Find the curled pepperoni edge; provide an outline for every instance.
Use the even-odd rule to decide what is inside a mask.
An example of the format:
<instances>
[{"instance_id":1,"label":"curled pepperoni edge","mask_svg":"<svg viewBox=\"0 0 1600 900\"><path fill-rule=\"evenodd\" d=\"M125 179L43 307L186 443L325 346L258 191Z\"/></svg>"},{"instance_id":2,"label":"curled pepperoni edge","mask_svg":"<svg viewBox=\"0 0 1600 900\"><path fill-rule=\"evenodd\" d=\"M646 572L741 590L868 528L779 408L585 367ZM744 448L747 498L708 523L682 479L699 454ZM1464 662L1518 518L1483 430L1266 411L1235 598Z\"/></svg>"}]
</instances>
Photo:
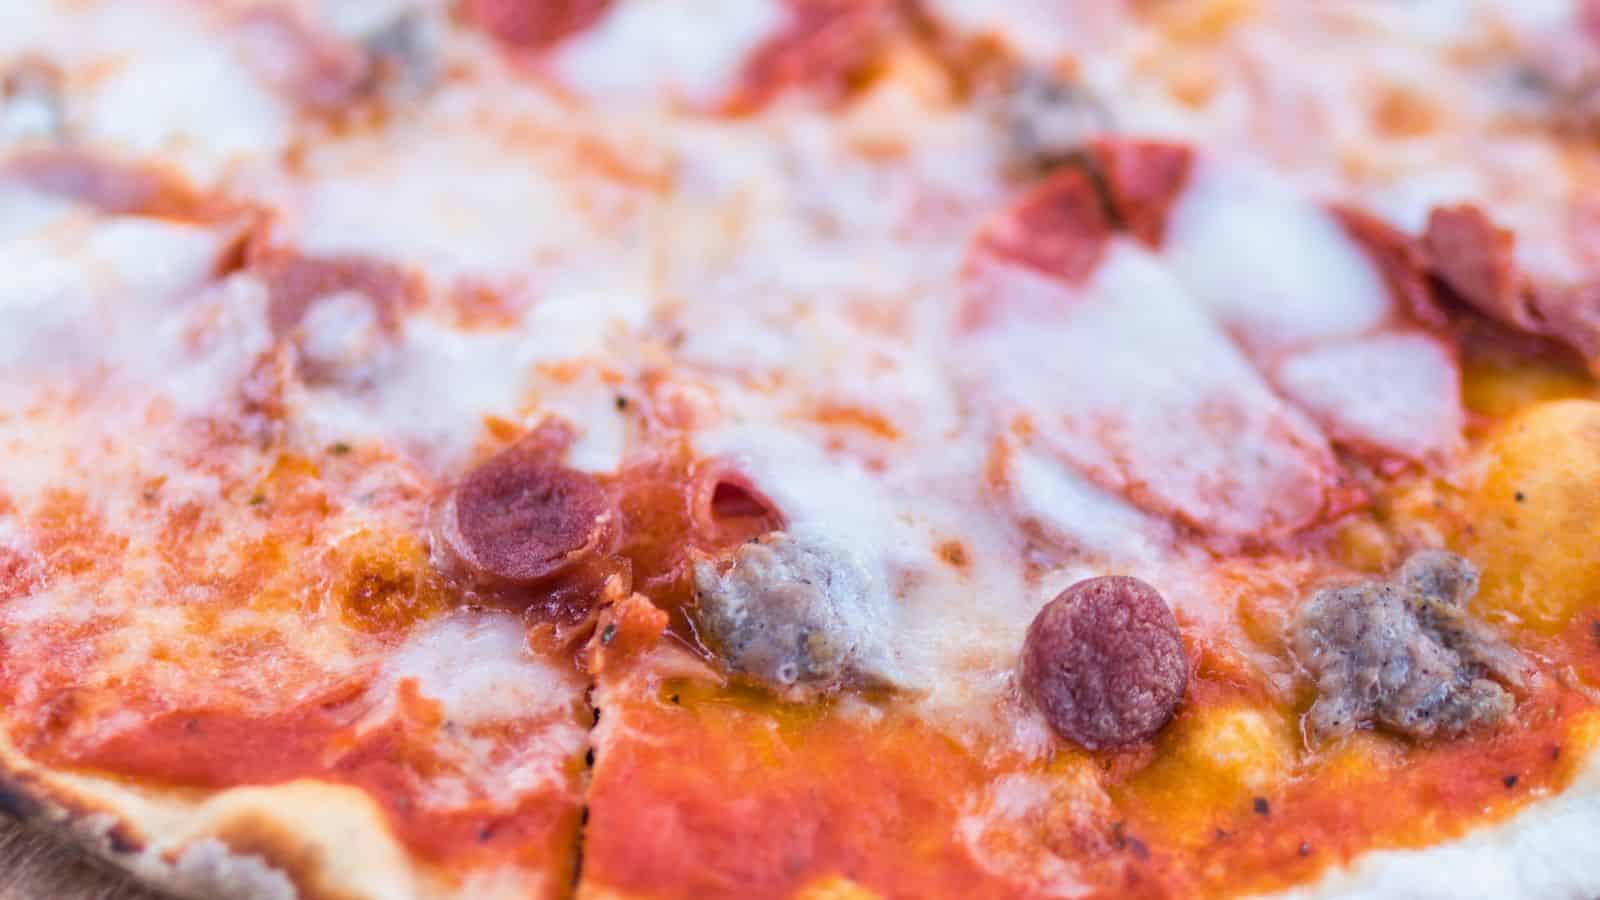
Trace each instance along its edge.
<instances>
[{"instance_id":1,"label":"curled pepperoni edge","mask_svg":"<svg viewBox=\"0 0 1600 900\"><path fill-rule=\"evenodd\" d=\"M739 541L786 527L787 521L776 503L759 490L750 478L731 462L712 458L701 463L693 474L690 487L691 518L697 531L713 546Z\"/></svg>"},{"instance_id":2,"label":"curled pepperoni edge","mask_svg":"<svg viewBox=\"0 0 1600 900\"><path fill-rule=\"evenodd\" d=\"M450 492L442 505L438 525L441 541L458 564L449 568L461 570L474 581L487 586L530 587L548 583L579 567L584 561L606 554L617 516L606 491L592 476L559 463L559 458L561 435L539 428L524 439L480 464ZM485 479L516 481L523 478L559 480L561 497L582 508L561 511L560 531L556 541L530 547L532 559L515 559L515 549L482 546L497 537L474 533L481 530L469 520L474 510L462 507L464 493L471 503L492 503L505 486L501 483L483 484ZM486 557L513 555L511 562ZM481 501L472 497L482 491ZM494 511L483 509L482 516Z\"/></svg>"}]
</instances>

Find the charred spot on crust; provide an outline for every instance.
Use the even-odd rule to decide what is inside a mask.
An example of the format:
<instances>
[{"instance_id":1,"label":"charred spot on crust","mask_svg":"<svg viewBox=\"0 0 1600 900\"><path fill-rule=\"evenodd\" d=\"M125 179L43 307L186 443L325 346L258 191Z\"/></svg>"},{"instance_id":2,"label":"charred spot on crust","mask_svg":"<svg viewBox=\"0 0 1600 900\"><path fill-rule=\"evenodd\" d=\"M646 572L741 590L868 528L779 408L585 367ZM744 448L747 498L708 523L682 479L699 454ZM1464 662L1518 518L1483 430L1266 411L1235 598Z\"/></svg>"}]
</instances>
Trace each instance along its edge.
<instances>
[{"instance_id":1,"label":"charred spot on crust","mask_svg":"<svg viewBox=\"0 0 1600 900\"><path fill-rule=\"evenodd\" d=\"M898 679L888 648L887 595L872 573L846 548L777 531L736 547L725 561L698 558L694 565L697 626L731 670L785 693L830 692L848 686L891 687Z\"/></svg>"},{"instance_id":2,"label":"charred spot on crust","mask_svg":"<svg viewBox=\"0 0 1600 900\"><path fill-rule=\"evenodd\" d=\"M1176 619L1159 593L1144 581L1126 576L1108 576L1083 580L1067 588L1042 609L1030 626L1023 647L1020 674L1021 685L1058 734L1088 749L1127 746L1152 738L1171 718L1186 691L1188 671Z\"/></svg>"},{"instance_id":3,"label":"charred spot on crust","mask_svg":"<svg viewBox=\"0 0 1600 900\"><path fill-rule=\"evenodd\" d=\"M1333 738L1371 724L1414 739L1449 738L1504 721L1515 705L1509 688L1521 688L1530 669L1525 659L1466 612L1465 605L1477 588L1477 571L1468 560L1447 552L1432 550L1414 554L1392 578L1324 588L1298 610L1292 637L1296 655L1315 680L1318 696L1307 716L1308 731L1317 738Z\"/></svg>"}]
</instances>

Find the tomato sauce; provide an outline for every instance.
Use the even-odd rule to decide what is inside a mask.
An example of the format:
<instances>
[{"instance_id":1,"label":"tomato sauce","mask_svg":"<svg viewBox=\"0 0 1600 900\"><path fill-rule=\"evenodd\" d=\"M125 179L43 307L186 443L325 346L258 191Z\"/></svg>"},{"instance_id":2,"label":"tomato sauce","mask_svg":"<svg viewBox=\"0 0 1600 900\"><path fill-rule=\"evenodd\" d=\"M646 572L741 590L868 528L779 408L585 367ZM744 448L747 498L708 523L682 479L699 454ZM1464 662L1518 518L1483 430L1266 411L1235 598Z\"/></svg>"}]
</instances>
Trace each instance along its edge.
<instances>
[{"instance_id":1,"label":"tomato sauce","mask_svg":"<svg viewBox=\"0 0 1600 900\"><path fill-rule=\"evenodd\" d=\"M1553 683L1522 702L1515 720L1490 733L1420 749L1371 732L1315 751L1301 745L1289 778L1266 792L1213 812L1174 808L1173 799L1137 789L1139 777L1160 755L1159 746L1088 755L1063 746L1052 761L984 760L911 718L888 710L875 722L853 719L828 708L791 707L739 688L720 689L668 679L656 694L606 702L606 713L627 723L601 746L589 795L590 819L584 877L607 887L659 897L784 897L839 877L887 897L1029 896L1046 854L1057 856L1094 897L1218 896L1297 885L1370 849L1422 847L1505 818L1532 800L1560 791L1590 747L1577 733L1587 701ZM1052 794L1039 806L1010 817L985 789L1013 775L1049 781L1087 765L1102 790L1073 801ZM1232 703L1259 701L1259 691L1200 673L1180 718ZM978 862L984 844L1022 848L1017 855Z\"/></svg>"},{"instance_id":2,"label":"tomato sauce","mask_svg":"<svg viewBox=\"0 0 1600 900\"><path fill-rule=\"evenodd\" d=\"M429 862L469 865L500 861L567 866L573 857L580 806L578 788L581 762L572 759L564 787L526 792L509 808L496 797L484 797L448 810L432 810L417 797L420 779L449 772L453 764L438 749L443 718L436 704L417 694L414 681L400 684L400 712L386 723L364 731L357 728L365 684L350 684L306 705L261 717L224 709L181 710L153 716L140 725L83 748L41 747L32 750L40 758L161 784L209 789L279 784L304 777L361 788L381 807L398 840ZM519 727L493 737L510 746L539 736ZM588 709L568 711L587 725Z\"/></svg>"}]
</instances>

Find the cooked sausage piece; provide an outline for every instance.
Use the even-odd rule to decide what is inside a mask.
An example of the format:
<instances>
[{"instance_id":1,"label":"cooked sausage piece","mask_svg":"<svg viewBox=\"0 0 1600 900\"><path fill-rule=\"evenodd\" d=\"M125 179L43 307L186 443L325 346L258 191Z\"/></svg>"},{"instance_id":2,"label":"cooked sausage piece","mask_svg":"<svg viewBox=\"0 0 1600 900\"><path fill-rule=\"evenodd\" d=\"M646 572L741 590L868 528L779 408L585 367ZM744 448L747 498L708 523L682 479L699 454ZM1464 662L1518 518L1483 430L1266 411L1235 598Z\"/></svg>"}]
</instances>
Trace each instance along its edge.
<instances>
[{"instance_id":1,"label":"cooked sausage piece","mask_svg":"<svg viewBox=\"0 0 1600 900\"><path fill-rule=\"evenodd\" d=\"M1525 658L1469 615L1464 606L1477 589L1477 572L1470 562L1455 554L1430 550L1413 555L1392 578L1324 588L1299 608L1294 626L1293 643L1296 655L1315 680L1318 696L1308 715L1309 731L1326 740L1372 724L1415 739L1449 738L1505 720L1515 705L1509 688L1522 688L1530 670Z\"/></svg>"},{"instance_id":2,"label":"cooked sausage piece","mask_svg":"<svg viewBox=\"0 0 1600 900\"><path fill-rule=\"evenodd\" d=\"M847 548L824 540L775 531L739 546L727 560L698 559L693 567L699 632L732 670L787 694L829 693L850 686L892 687L898 679L888 643L888 594L874 574Z\"/></svg>"}]
</instances>

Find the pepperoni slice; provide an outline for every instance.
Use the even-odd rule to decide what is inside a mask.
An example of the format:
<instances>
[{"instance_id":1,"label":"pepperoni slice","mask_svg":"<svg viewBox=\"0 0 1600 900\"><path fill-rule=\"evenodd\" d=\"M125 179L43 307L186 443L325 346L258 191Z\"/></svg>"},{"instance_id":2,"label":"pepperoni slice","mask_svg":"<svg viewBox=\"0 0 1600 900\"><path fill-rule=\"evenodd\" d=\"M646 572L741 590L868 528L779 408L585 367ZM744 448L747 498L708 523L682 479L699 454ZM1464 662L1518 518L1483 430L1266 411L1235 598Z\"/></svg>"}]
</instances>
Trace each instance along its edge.
<instances>
[{"instance_id":1,"label":"pepperoni slice","mask_svg":"<svg viewBox=\"0 0 1600 900\"><path fill-rule=\"evenodd\" d=\"M268 321L274 334L281 336L291 332L318 301L340 293L351 293L361 296L371 303L384 330L391 331L397 327L400 312L411 299L412 287L403 273L393 265L382 261L351 257L309 257L286 251L268 251L254 260L253 269L266 284L268 291Z\"/></svg>"},{"instance_id":2,"label":"pepperoni slice","mask_svg":"<svg viewBox=\"0 0 1600 900\"><path fill-rule=\"evenodd\" d=\"M1461 300L1486 316L1525 333L1552 338L1567 344L1585 358L1593 369L1600 370L1600 285L1592 281L1568 285L1533 282L1515 263L1515 234L1498 226L1479 208L1469 204L1433 209L1421 240L1433 271Z\"/></svg>"},{"instance_id":3,"label":"pepperoni slice","mask_svg":"<svg viewBox=\"0 0 1600 900\"><path fill-rule=\"evenodd\" d=\"M1469 205L1435 208L1430 214L1421 240L1436 274L1463 299L1481 311L1523 330L1537 331L1541 324L1522 300L1520 273L1514 262L1514 234L1498 227L1477 207Z\"/></svg>"},{"instance_id":4,"label":"pepperoni slice","mask_svg":"<svg viewBox=\"0 0 1600 900\"><path fill-rule=\"evenodd\" d=\"M1429 283L1427 257L1420 242L1376 216L1348 206L1335 205L1329 209L1350 238L1363 249L1381 274L1393 299L1418 324L1434 329L1442 329L1448 325L1448 320Z\"/></svg>"},{"instance_id":5,"label":"pepperoni slice","mask_svg":"<svg viewBox=\"0 0 1600 900\"><path fill-rule=\"evenodd\" d=\"M535 442L536 434L478 466L455 491L447 517L447 539L460 558L479 579L522 585L537 585L563 573L599 551L613 517L605 492L592 476L559 464L547 447Z\"/></svg>"},{"instance_id":6,"label":"pepperoni slice","mask_svg":"<svg viewBox=\"0 0 1600 900\"><path fill-rule=\"evenodd\" d=\"M788 0L790 19L786 27L755 50L744 64L738 85L726 105L731 113L745 113L761 108L791 86L807 85L836 96L846 93L853 76L861 72L870 62L894 20L894 4L888 0Z\"/></svg>"},{"instance_id":7,"label":"pepperoni slice","mask_svg":"<svg viewBox=\"0 0 1600 900\"><path fill-rule=\"evenodd\" d=\"M1107 201L1115 212L1121 226L1134 237L1153 248L1159 248L1165 231L1168 214L1187 184L1193 161L1193 152L1189 147L1171 142L1115 139L1100 139L1091 144L1089 153L1102 179Z\"/></svg>"},{"instance_id":8,"label":"pepperoni slice","mask_svg":"<svg viewBox=\"0 0 1600 900\"><path fill-rule=\"evenodd\" d=\"M1083 580L1065 589L1039 612L1027 632L1021 659L1021 685L1058 734L1090 750L1131 745L1150 739L1171 719L1186 690L1188 671L1176 619L1159 593L1147 583L1129 576L1107 576Z\"/></svg>"},{"instance_id":9,"label":"pepperoni slice","mask_svg":"<svg viewBox=\"0 0 1600 900\"><path fill-rule=\"evenodd\" d=\"M467 9L468 18L501 43L513 49L530 51L546 49L566 38L593 25L609 10L612 0L470 0Z\"/></svg>"},{"instance_id":10,"label":"pepperoni slice","mask_svg":"<svg viewBox=\"0 0 1600 900\"><path fill-rule=\"evenodd\" d=\"M1099 265L1113 236L1112 224L1094 182L1084 171L1067 167L1040 182L988 223L978 232L968 268L969 277L980 267L995 261L1021 266L1077 286L1086 280ZM979 328L989 318L987 310L969 305L961 317L966 328Z\"/></svg>"},{"instance_id":11,"label":"pepperoni slice","mask_svg":"<svg viewBox=\"0 0 1600 900\"><path fill-rule=\"evenodd\" d=\"M1131 241L1117 241L1086 283L1078 287L993 258L974 260L969 270L956 360L971 390L1031 447L1142 508L1223 540L1272 541L1335 513L1333 490L1341 473L1321 431L1274 392L1223 331L1207 317L1153 256Z\"/></svg>"}]
</instances>

